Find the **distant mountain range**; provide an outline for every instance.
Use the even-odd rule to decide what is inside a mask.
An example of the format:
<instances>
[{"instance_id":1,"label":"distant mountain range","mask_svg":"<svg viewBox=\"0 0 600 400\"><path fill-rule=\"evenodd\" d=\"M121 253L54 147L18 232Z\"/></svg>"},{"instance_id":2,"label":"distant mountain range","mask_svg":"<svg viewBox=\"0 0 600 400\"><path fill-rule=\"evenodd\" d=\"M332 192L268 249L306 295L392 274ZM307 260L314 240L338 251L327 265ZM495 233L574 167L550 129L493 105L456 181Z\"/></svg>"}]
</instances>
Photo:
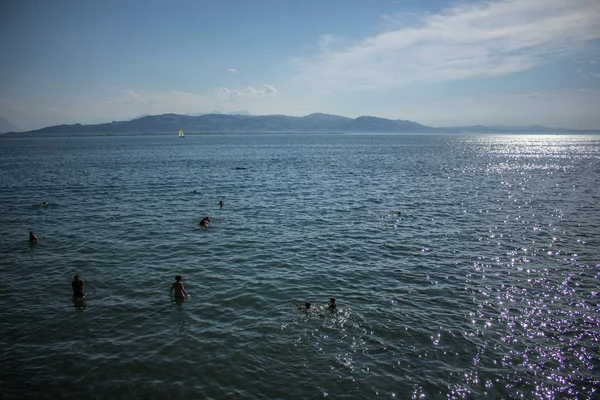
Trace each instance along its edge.
<instances>
[{"instance_id":1,"label":"distant mountain range","mask_svg":"<svg viewBox=\"0 0 600 400\"><path fill-rule=\"evenodd\" d=\"M466 126L437 128L425 126L415 122L406 120L394 120L369 116L362 116L355 119L335 115L316 113L301 117L296 117L281 115L266 115L262 116L241 114L223 114L214 113L194 116L176 114L148 115L128 121L115 121L108 123L84 125L78 124L52 126L32 131L17 133L12 132L5 135L11 137L66 136L115 135L175 134L182 129L186 134L201 133L367 133L441 133L448 132L481 133L588 133L597 131L585 131L562 128L552 128L541 126Z\"/></svg>"}]
</instances>

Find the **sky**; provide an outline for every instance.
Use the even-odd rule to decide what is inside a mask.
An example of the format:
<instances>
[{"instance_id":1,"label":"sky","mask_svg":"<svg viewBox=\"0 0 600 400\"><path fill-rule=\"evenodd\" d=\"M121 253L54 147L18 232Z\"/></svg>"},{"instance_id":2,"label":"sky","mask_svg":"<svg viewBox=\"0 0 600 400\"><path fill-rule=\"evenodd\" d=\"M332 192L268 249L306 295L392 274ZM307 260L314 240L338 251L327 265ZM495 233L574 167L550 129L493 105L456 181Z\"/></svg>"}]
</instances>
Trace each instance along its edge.
<instances>
[{"instance_id":1,"label":"sky","mask_svg":"<svg viewBox=\"0 0 600 400\"><path fill-rule=\"evenodd\" d=\"M431 0L189 0L160 1L0 0L0 116L24 131L59 124L111 122L164 113L189 114L247 112L257 115L281 114L299 116L319 112L355 118L364 115L415 121L429 126L494 125L540 125L600 130L600 0L473 0L453 1Z\"/></svg>"}]
</instances>

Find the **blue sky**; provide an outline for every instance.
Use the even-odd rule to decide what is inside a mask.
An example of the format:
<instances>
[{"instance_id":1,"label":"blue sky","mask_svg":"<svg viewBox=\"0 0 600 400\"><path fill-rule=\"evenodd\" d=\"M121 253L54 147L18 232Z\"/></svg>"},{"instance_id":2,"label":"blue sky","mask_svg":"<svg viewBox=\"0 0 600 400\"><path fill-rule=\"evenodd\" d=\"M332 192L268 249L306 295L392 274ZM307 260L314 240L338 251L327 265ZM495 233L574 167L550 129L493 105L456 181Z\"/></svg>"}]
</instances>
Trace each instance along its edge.
<instances>
[{"instance_id":1,"label":"blue sky","mask_svg":"<svg viewBox=\"0 0 600 400\"><path fill-rule=\"evenodd\" d=\"M162 1L0 0L0 116L25 130L63 123L93 123L129 119L145 114L229 112L245 110L255 114L303 115L319 112L355 117L366 115L413 120L433 127L476 124L519 125L538 124L600 130L600 0L499 0L483 1L357 0L299 1L277 0Z\"/></svg>"}]
</instances>

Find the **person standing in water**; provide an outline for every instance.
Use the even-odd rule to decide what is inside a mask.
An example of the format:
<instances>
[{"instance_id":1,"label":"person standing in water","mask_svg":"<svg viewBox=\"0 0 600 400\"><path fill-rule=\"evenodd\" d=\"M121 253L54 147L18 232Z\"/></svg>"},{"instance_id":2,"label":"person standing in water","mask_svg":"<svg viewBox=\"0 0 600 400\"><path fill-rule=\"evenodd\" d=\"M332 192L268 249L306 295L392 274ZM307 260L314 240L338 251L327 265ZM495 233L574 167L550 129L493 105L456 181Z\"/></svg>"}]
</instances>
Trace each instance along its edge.
<instances>
[{"instance_id":1,"label":"person standing in water","mask_svg":"<svg viewBox=\"0 0 600 400\"><path fill-rule=\"evenodd\" d=\"M182 283L181 284L182 279L182 275L176 275L175 280L177 281L176 282L172 284L171 288L170 293L176 299L183 299L188 297L188 295L185 290Z\"/></svg>"},{"instance_id":2,"label":"person standing in water","mask_svg":"<svg viewBox=\"0 0 600 400\"><path fill-rule=\"evenodd\" d=\"M84 288L84 280L80 279L78 275L75 275L73 280L71 284L72 285L73 293L73 298L76 299L82 299L85 297Z\"/></svg>"},{"instance_id":3,"label":"person standing in water","mask_svg":"<svg viewBox=\"0 0 600 400\"><path fill-rule=\"evenodd\" d=\"M224 207L224 202L222 200L219 202L220 208L222 208Z\"/></svg>"},{"instance_id":4,"label":"person standing in water","mask_svg":"<svg viewBox=\"0 0 600 400\"><path fill-rule=\"evenodd\" d=\"M32 230L30 230L29 235L29 239L30 243L37 243L39 240L36 236Z\"/></svg>"},{"instance_id":5,"label":"person standing in water","mask_svg":"<svg viewBox=\"0 0 600 400\"><path fill-rule=\"evenodd\" d=\"M329 304L327 308L327 310L334 312L337 311L337 306L335 297L331 297L330 300Z\"/></svg>"}]
</instances>

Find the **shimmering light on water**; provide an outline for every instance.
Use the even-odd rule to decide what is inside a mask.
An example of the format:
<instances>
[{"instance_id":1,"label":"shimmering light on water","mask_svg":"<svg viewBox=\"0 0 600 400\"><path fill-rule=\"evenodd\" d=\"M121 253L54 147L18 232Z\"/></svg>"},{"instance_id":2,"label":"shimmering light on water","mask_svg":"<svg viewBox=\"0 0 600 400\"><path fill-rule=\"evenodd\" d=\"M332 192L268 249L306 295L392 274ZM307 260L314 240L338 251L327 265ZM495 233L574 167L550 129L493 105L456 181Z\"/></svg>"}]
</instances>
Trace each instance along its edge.
<instances>
[{"instance_id":1,"label":"shimmering light on water","mask_svg":"<svg viewBox=\"0 0 600 400\"><path fill-rule=\"evenodd\" d=\"M597 397L599 358L600 198L600 136L231 135L221 136L44 139L0 141L0 329L0 392L3 398L215 398L506 398L592 398ZM84 309L70 302L70 278L77 272L84 277L89 298ZM171 303L167 292L175 273L182 273L191 298L183 303ZM337 314L302 313L294 305L308 300L322 308L333 294L341 307ZM27 243L29 227L42 239L35 247ZM214 221L208 230L197 225L206 214Z\"/></svg>"}]
</instances>

